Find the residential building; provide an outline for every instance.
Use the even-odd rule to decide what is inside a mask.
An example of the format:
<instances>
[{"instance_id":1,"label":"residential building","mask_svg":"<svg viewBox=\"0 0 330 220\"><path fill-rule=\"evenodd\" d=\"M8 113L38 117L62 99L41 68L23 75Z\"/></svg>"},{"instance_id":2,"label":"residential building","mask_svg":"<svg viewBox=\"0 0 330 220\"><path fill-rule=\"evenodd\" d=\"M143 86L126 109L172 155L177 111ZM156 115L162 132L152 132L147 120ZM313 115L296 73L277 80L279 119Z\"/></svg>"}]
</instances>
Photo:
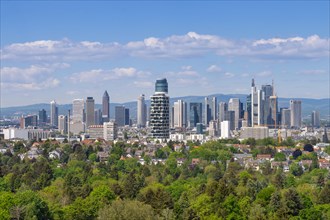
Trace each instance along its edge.
<instances>
[{"instance_id":1,"label":"residential building","mask_svg":"<svg viewBox=\"0 0 330 220\"><path fill-rule=\"evenodd\" d=\"M169 138L169 125L170 121L169 114L169 96L167 95L168 89L167 79L161 79L156 81L155 86L155 92L153 96L151 96L150 117L150 123L149 123L151 130L151 137L158 139L164 140Z\"/></svg>"}]
</instances>

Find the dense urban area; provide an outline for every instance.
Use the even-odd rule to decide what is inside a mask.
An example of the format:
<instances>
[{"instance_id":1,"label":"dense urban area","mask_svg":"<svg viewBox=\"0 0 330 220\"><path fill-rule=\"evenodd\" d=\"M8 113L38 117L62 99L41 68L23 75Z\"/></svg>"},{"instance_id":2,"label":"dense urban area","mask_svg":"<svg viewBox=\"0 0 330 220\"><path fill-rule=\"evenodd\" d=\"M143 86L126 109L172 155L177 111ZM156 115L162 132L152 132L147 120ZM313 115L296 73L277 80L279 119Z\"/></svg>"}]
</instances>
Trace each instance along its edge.
<instances>
[{"instance_id":1,"label":"dense urban area","mask_svg":"<svg viewBox=\"0 0 330 220\"><path fill-rule=\"evenodd\" d=\"M18 124L17 119L2 120L0 135L0 219L188 219L318 219L330 219L330 147L327 127L320 121L320 112L312 111L310 124L301 124L301 100L290 100L290 108L279 108L273 85L263 85L259 90L252 79L251 92L246 99L245 106L238 98L232 98L227 102L217 102L216 98L206 97L204 103L189 103L179 100L171 107L169 101L167 79L156 80L155 93L153 94L148 108L143 94L137 100L137 116L133 119L129 115L129 109L122 106L115 106L115 119L111 119L109 114L110 98L106 90L103 96L102 109L95 109L95 100L91 96L85 100L76 98L67 115L58 115L58 108L55 101L51 101L49 118L45 109L41 109L38 114L21 116Z\"/></svg>"}]
</instances>

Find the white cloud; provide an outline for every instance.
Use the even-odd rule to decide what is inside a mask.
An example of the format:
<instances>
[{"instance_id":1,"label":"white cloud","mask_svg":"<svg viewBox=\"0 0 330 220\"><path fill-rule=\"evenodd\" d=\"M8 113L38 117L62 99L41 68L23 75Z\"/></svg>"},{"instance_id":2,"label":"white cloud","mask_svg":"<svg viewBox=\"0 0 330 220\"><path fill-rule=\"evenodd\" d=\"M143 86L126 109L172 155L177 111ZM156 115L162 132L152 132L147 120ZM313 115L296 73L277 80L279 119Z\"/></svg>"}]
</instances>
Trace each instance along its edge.
<instances>
[{"instance_id":1,"label":"white cloud","mask_svg":"<svg viewBox=\"0 0 330 220\"><path fill-rule=\"evenodd\" d=\"M231 78L235 76L235 74L228 72L224 73L224 74L227 78Z\"/></svg>"},{"instance_id":2,"label":"white cloud","mask_svg":"<svg viewBox=\"0 0 330 220\"><path fill-rule=\"evenodd\" d=\"M314 69L316 70L305 70L300 72L299 74L310 75L321 75L326 73L326 71L324 70L318 69Z\"/></svg>"},{"instance_id":3,"label":"white cloud","mask_svg":"<svg viewBox=\"0 0 330 220\"><path fill-rule=\"evenodd\" d=\"M128 77L133 78L131 77L143 78L151 74L149 72L139 71L136 69L132 67L127 67L129 68L116 68L108 70L100 69L95 69L81 72L72 74L73 75L69 78L74 82L97 82Z\"/></svg>"},{"instance_id":4,"label":"white cloud","mask_svg":"<svg viewBox=\"0 0 330 220\"><path fill-rule=\"evenodd\" d=\"M57 87L60 83L60 82L58 79L50 77L43 81L37 82L25 82L27 83L21 82L3 82L1 83L1 87L2 89L11 90L21 91L32 90L41 90L46 89L53 88Z\"/></svg>"},{"instance_id":5,"label":"white cloud","mask_svg":"<svg viewBox=\"0 0 330 220\"><path fill-rule=\"evenodd\" d=\"M8 45L1 49L1 60L8 60L60 61L83 60L106 60L120 56L129 56L145 58L168 58L170 59L183 57L202 56L210 54L221 56L246 56L262 58L272 58L276 59L283 58L320 58L329 56L329 38L321 38L317 35L313 35L306 38L301 37L279 38L248 40L242 40L240 41L222 38L216 35L207 35L190 32L184 35L174 35L164 38L149 37L141 41L134 41L124 44L120 44L116 42L104 43L87 41L75 42L65 39L56 41L48 40L43 40L31 42L19 43Z\"/></svg>"},{"instance_id":6,"label":"white cloud","mask_svg":"<svg viewBox=\"0 0 330 220\"><path fill-rule=\"evenodd\" d=\"M41 90L45 89L54 88L60 84L60 80L52 76L57 70L64 69L70 67L70 65L66 63L55 63L51 64L33 65L25 68L17 67L1 67L1 89L5 89L9 91L13 90L17 91L36 90ZM45 41L44 47L51 47Z\"/></svg>"},{"instance_id":7,"label":"white cloud","mask_svg":"<svg viewBox=\"0 0 330 220\"><path fill-rule=\"evenodd\" d=\"M256 75L260 77L265 77L273 75L272 74L272 72L270 71L263 71L256 74Z\"/></svg>"},{"instance_id":8,"label":"white cloud","mask_svg":"<svg viewBox=\"0 0 330 220\"><path fill-rule=\"evenodd\" d=\"M152 83L154 82L146 81L134 81L134 83L133 83L136 87L143 88L152 88L154 84Z\"/></svg>"},{"instance_id":9,"label":"white cloud","mask_svg":"<svg viewBox=\"0 0 330 220\"><path fill-rule=\"evenodd\" d=\"M219 66L215 65L212 65L208 67L206 71L209 72L213 73L214 72L221 72L222 70Z\"/></svg>"}]
</instances>

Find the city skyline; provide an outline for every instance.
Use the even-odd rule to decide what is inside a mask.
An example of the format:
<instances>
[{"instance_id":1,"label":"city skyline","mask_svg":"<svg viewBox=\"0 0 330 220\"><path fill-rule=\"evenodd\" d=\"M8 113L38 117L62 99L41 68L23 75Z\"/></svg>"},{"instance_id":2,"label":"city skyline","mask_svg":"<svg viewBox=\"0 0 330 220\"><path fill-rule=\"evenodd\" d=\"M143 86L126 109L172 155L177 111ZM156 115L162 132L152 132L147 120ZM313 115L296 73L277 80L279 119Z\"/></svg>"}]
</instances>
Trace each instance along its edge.
<instances>
[{"instance_id":1,"label":"city skyline","mask_svg":"<svg viewBox=\"0 0 330 220\"><path fill-rule=\"evenodd\" d=\"M268 84L275 79L277 97L296 98L329 98L329 2L266 2L231 2L122 2L78 2L46 2L1 2L1 107L19 106L37 103L48 103L51 99L61 104L68 103L77 98L95 97L95 103L101 103L101 92L107 90L111 98L111 102L121 103L136 100L137 94L145 94L148 100L153 93L153 83L157 79L166 77L170 85L169 97L193 95L205 96L213 94L249 94L250 90L249 86L251 78L255 78L259 85ZM17 29L24 33L17 36ZM83 16L87 10L89 16Z\"/></svg>"}]
</instances>

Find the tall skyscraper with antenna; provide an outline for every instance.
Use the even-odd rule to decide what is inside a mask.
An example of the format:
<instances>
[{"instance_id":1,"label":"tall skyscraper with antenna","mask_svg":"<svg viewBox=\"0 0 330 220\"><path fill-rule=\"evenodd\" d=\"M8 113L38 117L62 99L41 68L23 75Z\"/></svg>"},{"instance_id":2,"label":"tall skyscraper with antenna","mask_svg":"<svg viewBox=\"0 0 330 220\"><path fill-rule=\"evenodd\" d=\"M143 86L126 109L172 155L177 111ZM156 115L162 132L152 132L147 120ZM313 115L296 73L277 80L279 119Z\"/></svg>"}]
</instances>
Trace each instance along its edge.
<instances>
[{"instance_id":1,"label":"tall skyscraper with antenna","mask_svg":"<svg viewBox=\"0 0 330 220\"><path fill-rule=\"evenodd\" d=\"M110 116L110 98L108 93L105 89L105 91L102 98L102 118L103 122L109 122Z\"/></svg>"}]
</instances>

